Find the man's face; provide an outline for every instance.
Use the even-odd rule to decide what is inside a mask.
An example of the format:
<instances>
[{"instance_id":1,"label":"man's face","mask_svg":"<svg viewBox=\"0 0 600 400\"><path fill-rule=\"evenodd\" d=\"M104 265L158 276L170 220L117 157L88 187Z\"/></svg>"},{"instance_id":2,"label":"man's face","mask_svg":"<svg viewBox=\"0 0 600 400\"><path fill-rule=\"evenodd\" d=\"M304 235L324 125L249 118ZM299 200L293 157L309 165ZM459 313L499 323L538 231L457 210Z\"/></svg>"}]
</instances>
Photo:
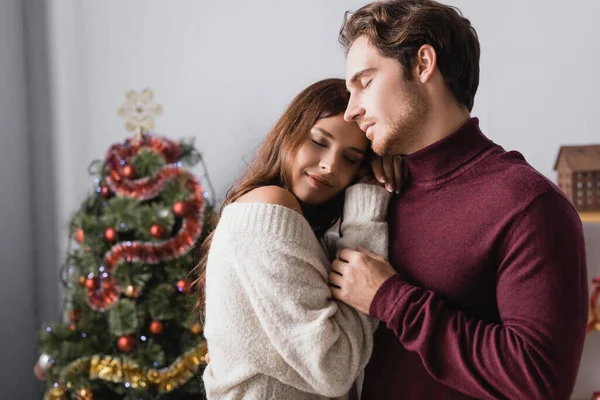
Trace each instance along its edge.
<instances>
[{"instance_id":1,"label":"man's face","mask_svg":"<svg viewBox=\"0 0 600 400\"><path fill-rule=\"evenodd\" d=\"M346 83L351 95L344 117L346 121L356 121L372 142L372 147L375 153L382 155L409 154L417 150L416 143L428 109L424 95L419 90L417 80L409 81L404 78L402 68L397 60L383 56L370 42L366 36L360 36L351 46L347 57L346 68Z\"/></svg>"}]
</instances>

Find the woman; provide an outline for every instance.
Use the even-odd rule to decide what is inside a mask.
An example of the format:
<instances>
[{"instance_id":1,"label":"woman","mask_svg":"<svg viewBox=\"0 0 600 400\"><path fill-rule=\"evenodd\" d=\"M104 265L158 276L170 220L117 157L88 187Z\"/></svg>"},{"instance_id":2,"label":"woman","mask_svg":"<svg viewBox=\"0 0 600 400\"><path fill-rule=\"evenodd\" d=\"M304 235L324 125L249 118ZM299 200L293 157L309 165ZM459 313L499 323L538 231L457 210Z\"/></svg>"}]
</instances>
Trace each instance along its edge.
<instances>
[{"instance_id":1,"label":"woman","mask_svg":"<svg viewBox=\"0 0 600 400\"><path fill-rule=\"evenodd\" d=\"M204 245L206 258L200 262L198 285L205 303L205 329L211 360L203 375L208 399L315 399L345 396L369 359L372 348L372 336L376 323L373 319L332 298L327 277L330 267L329 260L321 245L322 241L334 248L363 246L387 258L387 227L385 220L389 195L380 185L360 183L347 188L356 181L361 171L369 170L369 141L355 123L347 123L343 119L349 96L342 79L327 79L311 85L295 98L262 144L255 159L241 178L226 195L217 227ZM341 225L332 228L341 219Z\"/></svg>"}]
</instances>

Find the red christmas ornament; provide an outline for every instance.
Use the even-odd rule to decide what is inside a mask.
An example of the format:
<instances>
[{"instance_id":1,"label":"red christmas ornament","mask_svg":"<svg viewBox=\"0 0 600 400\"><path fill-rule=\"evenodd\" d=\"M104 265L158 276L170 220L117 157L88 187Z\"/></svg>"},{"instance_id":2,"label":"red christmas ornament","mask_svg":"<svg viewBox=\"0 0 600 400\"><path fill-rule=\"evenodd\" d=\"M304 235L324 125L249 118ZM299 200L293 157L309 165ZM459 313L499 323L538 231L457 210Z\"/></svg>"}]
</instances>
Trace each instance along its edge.
<instances>
[{"instance_id":1,"label":"red christmas ornament","mask_svg":"<svg viewBox=\"0 0 600 400\"><path fill-rule=\"evenodd\" d=\"M158 335L162 333L164 329L164 325L161 321L155 320L156 321L152 321L149 328L150 332L155 335Z\"/></svg>"},{"instance_id":2,"label":"red christmas ornament","mask_svg":"<svg viewBox=\"0 0 600 400\"><path fill-rule=\"evenodd\" d=\"M189 280L185 279L184 279L177 282L177 287L180 292L185 294L188 293L189 290L191 286L191 282Z\"/></svg>"},{"instance_id":3,"label":"red christmas ornament","mask_svg":"<svg viewBox=\"0 0 600 400\"><path fill-rule=\"evenodd\" d=\"M173 205L173 211L175 215L179 217L183 217L186 216L189 211L189 207L188 203L181 201L177 202Z\"/></svg>"},{"instance_id":4,"label":"red christmas ornament","mask_svg":"<svg viewBox=\"0 0 600 400\"><path fill-rule=\"evenodd\" d=\"M136 176L136 172L134 167L131 165L125 165L122 170L122 174L127 178L130 179L135 177Z\"/></svg>"},{"instance_id":5,"label":"red christmas ornament","mask_svg":"<svg viewBox=\"0 0 600 400\"><path fill-rule=\"evenodd\" d=\"M92 290L96 290L98 287L98 278L94 277L92 278L87 278L85 282L85 285L87 289Z\"/></svg>"},{"instance_id":6,"label":"red christmas ornament","mask_svg":"<svg viewBox=\"0 0 600 400\"><path fill-rule=\"evenodd\" d=\"M104 236L107 241L112 242L116 241L117 235L117 234L114 228L110 227L106 229Z\"/></svg>"},{"instance_id":7,"label":"red christmas ornament","mask_svg":"<svg viewBox=\"0 0 600 400\"><path fill-rule=\"evenodd\" d=\"M118 340L117 344L119 351L126 353L130 352L134 349L136 345L136 341L135 337L131 336L121 336Z\"/></svg>"},{"instance_id":8,"label":"red christmas ornament","mask_svg":"<svg viewBox=\"0 0 600 400\"><path fill-rule=\"evenodd\" d=\"M81 243L79 244L83 243L85 237L84 232L81 228L77 228L74 234L74 238L76 242Z\"/></svg>"},{"instance_id":9,"label":"red christmas ornament","mask_svg":"<svg viewBox=\"0 0 600 400\"><path fill-rule=\"evenodd\" d=\"M108 186L103 184L102 186L101 184L101 197L104 197L102 198L107 199L111 197L112 193L109 187Z\"/></svg>"},{"instance_id":10,"label":"red christmas ornament","mask_svg":"<svg viewBox=\"0 0 600 400\"><path fill-rule=\"evenodd\" d=\"M158 239L164 237L166 231L165 227L157 223L158 224L153 224L150 229L150 232L153 237Z\"/></svg>"}]
</instances>

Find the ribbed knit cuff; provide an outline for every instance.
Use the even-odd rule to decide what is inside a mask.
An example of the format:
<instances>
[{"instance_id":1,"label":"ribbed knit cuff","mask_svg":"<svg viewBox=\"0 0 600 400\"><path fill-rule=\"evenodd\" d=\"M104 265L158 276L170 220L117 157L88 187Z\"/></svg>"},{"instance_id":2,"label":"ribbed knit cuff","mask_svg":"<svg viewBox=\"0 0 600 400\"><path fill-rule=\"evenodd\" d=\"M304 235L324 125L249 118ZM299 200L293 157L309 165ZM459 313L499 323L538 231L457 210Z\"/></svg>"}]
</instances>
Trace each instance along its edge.
<instances>
[{"instance_id":1,"label":"ribbed knit cuff","mask_svg":"<svg viewBox=\"0 0 600 400\"><path fill-rule=\"evenodd\" d=\"M388 207L391 194L383 187L378 185L361 183L350 186L346 191L344 209L344 220L351 220L382 222L386 220Z\"/></svg>"}]
</instances>

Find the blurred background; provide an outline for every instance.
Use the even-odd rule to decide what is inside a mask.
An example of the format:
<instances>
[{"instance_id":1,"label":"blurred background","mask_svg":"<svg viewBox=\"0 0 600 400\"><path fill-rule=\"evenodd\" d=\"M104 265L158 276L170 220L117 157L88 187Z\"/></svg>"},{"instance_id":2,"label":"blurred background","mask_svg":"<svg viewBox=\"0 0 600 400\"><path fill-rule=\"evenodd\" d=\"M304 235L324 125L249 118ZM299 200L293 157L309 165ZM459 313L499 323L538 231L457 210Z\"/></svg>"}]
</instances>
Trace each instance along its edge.
<instances>
[{"instance_id":1,"label":"blurred background","mask_svg":"<svg viewBox=\"0 0 600 400\"><path fill-rule=\"evenodd\" d=\"M258 144L296 93L312 82L330 76L344 77L344 55L336 39L345 12L363 6L366 0L285 0L226 1L182 0L0 0L0 8L0 316L0 399L36 399L42 392L31 371L37 357L36 332L42 322L56 319L61 301L57 275L67 244L66 220L91 188L86 168L92 160L102 158L109 145L129 135L116 112L126 90L154 89L155 100L165 108L158 120L154 132L174 138L194 137L197 148L202 152L215 189L213 195L219 200L240 172ZM517 149L538 170L556 183L553 166L561 144L600 144L600 79L597 71L600 60L597 19L600 12L599 0L575 0L569 3L556 0L447 0L469 18L479 34L481 45L481 82L472 115L480 118L482 132L506 149ZM594 390L600 390L600 333L589 334L573 399L588 399ZM600 223L585 223L590 279L600 273Z\"/></svg>"}]
</instances>

